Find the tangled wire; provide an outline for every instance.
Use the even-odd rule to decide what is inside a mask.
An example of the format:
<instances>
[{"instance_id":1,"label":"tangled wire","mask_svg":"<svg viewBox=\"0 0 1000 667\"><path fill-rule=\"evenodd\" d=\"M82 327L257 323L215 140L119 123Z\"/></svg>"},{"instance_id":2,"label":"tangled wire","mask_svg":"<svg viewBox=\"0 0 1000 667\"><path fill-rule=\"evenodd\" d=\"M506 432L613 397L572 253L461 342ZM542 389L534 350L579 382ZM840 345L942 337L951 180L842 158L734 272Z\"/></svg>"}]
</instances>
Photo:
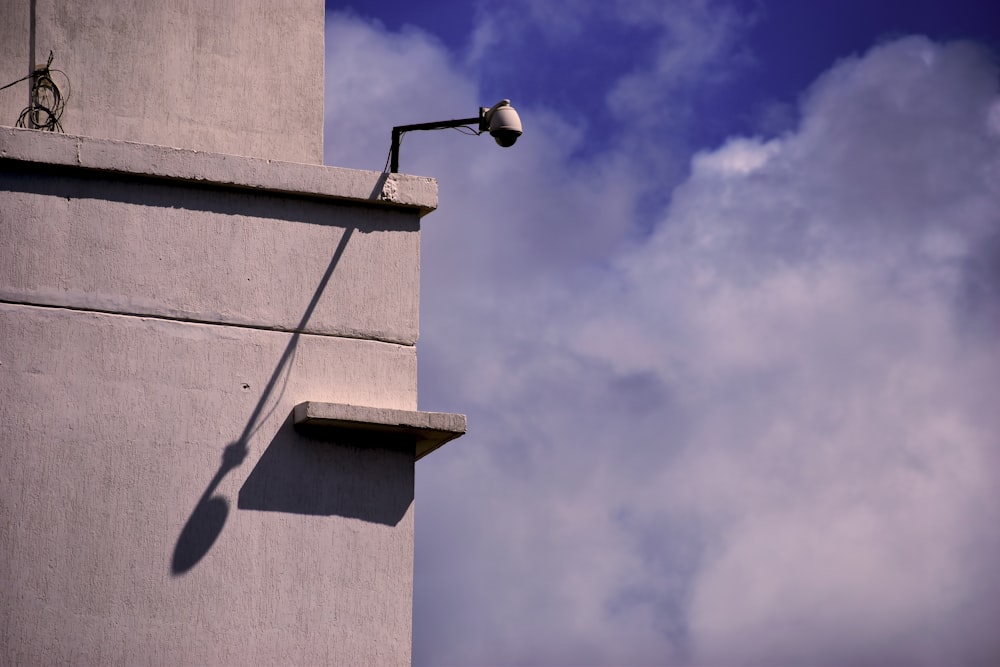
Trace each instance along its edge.
<instances>
[{"instance_id":1,"label":"tangled wire","mask_svg":"<svg viewBox=\"0 0 1000 667\"><path fill-rule=\"evenodd\" d=\"M32 82L29 101L29 105L22 110L16 122L16 127L63 132L60 121L66 102L69 98L69 77L61 70L50 68L54 56L51 50L45 67L37 69L32 73L0 88L2 90L30 78ZM65 99L51 76L55 72L61 74L66 80L67 94Z\"/></svg>"}]
</instances>

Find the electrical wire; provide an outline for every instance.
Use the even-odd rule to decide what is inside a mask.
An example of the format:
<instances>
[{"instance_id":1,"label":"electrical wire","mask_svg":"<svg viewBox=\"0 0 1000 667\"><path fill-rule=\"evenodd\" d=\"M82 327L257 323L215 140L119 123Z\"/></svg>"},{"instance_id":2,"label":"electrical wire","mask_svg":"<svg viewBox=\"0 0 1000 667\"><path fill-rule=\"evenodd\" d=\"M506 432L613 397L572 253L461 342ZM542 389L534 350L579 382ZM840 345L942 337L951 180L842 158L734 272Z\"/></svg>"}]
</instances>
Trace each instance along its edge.
<instances>
[{"instance_id":1,"label":"electrical wire","mask_svg":"<svg viewBox=\"0 0 1000 667\"><path fill-rule=\"evenodd\" d=\"M46 65L23 77L0 88L2 90L28 79L32 80L29 105L22 110L16 122L16 127L63 132L60 120L70 95L71 89L69 77L64 71L50 68L55 54L51 50ZM64 97L52 77L52 73L58 73L64 78L67 92Z\"/></svg>"},{"instance_id":2,"label":"electrical wire","mask_svg":"<svg viewBox=\"0 0 1000 667\"><path fill-rule=\"evenodd\" d=\"M461 126L457 127L449 128L455 130L462 134L469 136L480 136L482 133L482 131L476 130L469 126Z\"/></svg>"},{"instance_id":3,"label":"electrical wire","mask_svg":"<svg viewBox=\"0 0 1000 667\"><path fill-rule=\"evenodd\" d=\"M32 73L20 78L1 87L0 86L0 90L3 90L23 81L31 77Z\"/></svg>"}]
</instances>

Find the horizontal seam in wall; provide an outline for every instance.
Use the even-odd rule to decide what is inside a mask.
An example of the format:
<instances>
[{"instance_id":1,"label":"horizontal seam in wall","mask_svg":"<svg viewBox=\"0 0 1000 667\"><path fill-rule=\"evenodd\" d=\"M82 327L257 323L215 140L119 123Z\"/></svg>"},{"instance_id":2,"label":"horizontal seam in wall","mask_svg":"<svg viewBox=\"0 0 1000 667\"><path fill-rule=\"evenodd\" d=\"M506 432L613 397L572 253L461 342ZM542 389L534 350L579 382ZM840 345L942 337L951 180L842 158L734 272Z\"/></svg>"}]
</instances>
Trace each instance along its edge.
<instances>
[{"instance_id":1,"label":"horizontal seam in wall","mask_svg":"<svg viewBox=\"0 0 1000 667\"><path fill-rule=\"evenodd\" d=\"M331 338L368 341L414 348L414 344L381 338L347 334L337 334L307 331L280 327L272 327L239 323L224 322L194 318L175 317L145 313L137 313L95 308L85 308L28 301L24 300L15 300L0 298L0 304L23 306L52 310L60 310L72 312L101 314L114 316L201 325L243 329L268 332L295 334Z\"/></svg>"}]
</instances>

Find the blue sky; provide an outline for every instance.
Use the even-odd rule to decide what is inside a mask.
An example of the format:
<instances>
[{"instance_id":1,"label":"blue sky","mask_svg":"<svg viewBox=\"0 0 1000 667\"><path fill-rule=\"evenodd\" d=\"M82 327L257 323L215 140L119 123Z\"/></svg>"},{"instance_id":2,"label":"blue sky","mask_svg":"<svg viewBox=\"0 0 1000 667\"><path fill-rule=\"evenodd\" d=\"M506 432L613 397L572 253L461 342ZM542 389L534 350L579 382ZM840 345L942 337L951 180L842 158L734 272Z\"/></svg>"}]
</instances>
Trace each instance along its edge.
<instances>
[{"instance_id":1,"label":"blue sky","mask_svg":"<svg viewBox=\"0 0 1000 667\"><path fill-rule=\"evenodd\" d=\"M385 162L392 125L473 116L478 107L509 97L521 114L526 134L510 150L451 131L406 134L400 169L438 178L441 207L422 222L420 408L468 413L469 434L418 464L413 647L415 665L987 664L1000 660L1000 576L1000 413L1000 15L992 2L816 2L514 1L505 3L327 3L325 160L331 165L379 170Z\"/></svg>"}]
</instances>

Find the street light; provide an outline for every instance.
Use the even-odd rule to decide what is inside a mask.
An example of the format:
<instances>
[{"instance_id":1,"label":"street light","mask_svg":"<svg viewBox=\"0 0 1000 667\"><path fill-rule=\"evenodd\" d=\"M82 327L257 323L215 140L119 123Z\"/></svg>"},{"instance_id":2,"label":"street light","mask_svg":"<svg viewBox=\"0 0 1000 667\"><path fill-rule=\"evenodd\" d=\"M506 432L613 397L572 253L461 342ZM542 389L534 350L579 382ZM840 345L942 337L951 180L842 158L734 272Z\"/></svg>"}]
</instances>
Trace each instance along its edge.
<instances>
[{"instance_id":1,"label":"street light","mask_svg":"<svg viewBox=\"0 0 1000 667\"><path fill-rule=\"evenodd\" d=\"M510 104L510 100L504 99L490 108L480 107L479 116L471 118L398 126L392 128L389 173L399 173L399 148L402 134L409 131L455 128L477 125L477 129L468 128L472 134L478 135L488 131L500 147L511 147L522 133L522 125L517 112Z\"/></svg>"}]
</instances>

